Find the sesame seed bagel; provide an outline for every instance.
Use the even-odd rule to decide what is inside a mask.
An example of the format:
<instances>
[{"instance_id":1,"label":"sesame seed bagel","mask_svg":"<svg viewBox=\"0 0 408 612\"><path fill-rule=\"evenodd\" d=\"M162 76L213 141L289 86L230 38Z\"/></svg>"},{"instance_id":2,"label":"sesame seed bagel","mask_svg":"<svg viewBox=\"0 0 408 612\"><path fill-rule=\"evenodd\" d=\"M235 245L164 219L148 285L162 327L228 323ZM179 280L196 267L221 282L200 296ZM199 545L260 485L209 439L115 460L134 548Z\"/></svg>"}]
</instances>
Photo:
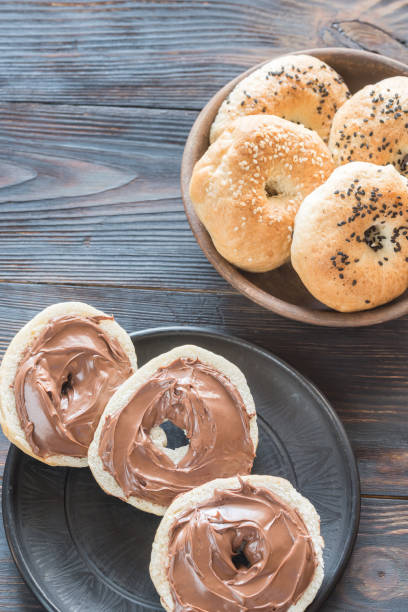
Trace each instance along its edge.
<instances>
[{"instance_id":1,"label":"sesame seed bagel","mask_svg":"<svg viewBox=\"0 0 408 612\"><path fill-rule=\"evenodd\" d=\"M88 455L89 467L100 486L108 493L146 512L163 515L175 496L215 477L223 477L250 472L258 443L258 431L254 401L244 375L238 367L223 357L198 346L186 345L177 347L156 357L145 364L117 390L106 407L95 433ZM189 443L176 448L167 448L168 438L160 425L169 421L183 430ZM220 383L213 386L214 379Z\"/></svg>"},{"instance_id":2,"label":"sesame seed bagel","mask_svg":"<svg viewBox=\"0 0 408 612\"><path fill-rule=\"evenodd\" d=\"M302 204L296 218L291 254L293 266L309 291L319 300L331 308L343 312L367 310L388 302L403 293L408 288L408 181L390 165L382 167L366 162L352 162L336 169L327 181L307 197Z\"/></svg>"},{"instance_id":3,"label":"sesame seed bagel","mask_svg":"<svg viewBox=\"0 0 408 612\"><path fill-rule=\"evenodd\" d=\"M109 386L113 385L111 368L108 376L99 376L105 362L98 352L99 342L95 344L81 340L86 334L88 324L94 328L93 334L103 338L113 369L118 365L131 374L138 368L134 346L128 334L113 318L87 304L79 302L65 302L52 305L39 313L16 334L6 351L0 367L0 423L6 437L25 453L47 464L76 467L87 466L87 446L83 440L88 436L92 436L102 410L92 408L92 417L87 418L85 403L89 397L106 397L109 393ZM38 443L41 447L43 433L55 429L57 433L57 445L75 441L83 451L79 456L55 451L42 454L33 450ZM22 387L23 411L27 413L27 422L24 427L18 409L16 380L23 362L28 364ZM73 348L69 342L70 324L79 320L83 322ZM82 354L89 355L87 363L82 369L78 366L78 356ZM35 385L26 383L32 372L38 372ZM44 400L38 401L43 396L50 416L45 417L42 408ZM56 321L60 326L58 334L51 334ZM55 369L48 368L47 359L54 360ZM44 339L38 351L35 347L42 338ZM54 340L62 336L61 344ZM86 398L82 406L78 400ZM78 416L78 422L74 427L73 422ZM91 384L96 378L96 385Z\"/></svg>"},{"instance_id":4,"label":"sesame seed bagel","mask_svg":"<svg viewBox=\"0 0 408 612\"><path fill-rule=\"evenodd\" d=\"M323 548L324 543L320 533L320 518L311 502L304 497L285 479L267 475L250 475L210 481L176 498L166 512L157 530L152 548L150 574L163 606L169 612L185 609L237 612L244 610L278 610L294 612L303 612L316 596L324 576ZM287 511L301 521L303 526L300 538L307 541L310 548L299 564L293 563L293 554L299 543ZM262 508L269 495L275 500L279 516L269 521L259 521L263 514L257 514L257 508ZM307 579L299 588L300 576L312 557L315 564ZM243 552L251 561L248 568L233 561L238 552ZM280 529L273 531L281 519L290 534L288 539L281 537ZM284 584L280 583L280 573L288 559L292 559ZM179 580L179 569L185 558L189 560L183 580ZM273 573L275 581L269 580Z\"/></svg>"},{"instance_id":5,"label":"sesame seed bagel","mask_svg":"<svg viewBox=\"0 0 408 612\"><path fill-rule=\"evenodd\" d=\"M398 76L383 80L373 85L366 86L351 97L337 112L334 118L331 130L329 145L332 152L334 161L339 165L352 161L365 161L383 165L391 164L401 173L408 177L408 77Z\"/></svg>"},{"instance_id":6,"label":"sesame seed bagel","mask_svg":"<svg viewBox=\"0 0 408 612\"><path fill-rule=\"evenodd\" d=\"M210 142L214 142L231 121L240 116L264 113L281 117L304 126L317 132L326 143L328 141L332 120L337 110L346 100L350 93L341 76L328 65L315 57L307 55L288 55L272 60L239 82L222 104L212 125L210 135Z\"/></svg>"},{"instance_id":7,"label":"sesame seed bagel","mask_svg":"<svg viewBox=\"0 0 408 612\"><path fill-rule=\"evenodd\" d=\"M223 257L240 268L254 272L263 272L274 269L286 262L289 257L294 218L300 204L306 195L327 179L334 167L330 153L318 134L301 126L272 115L254 115L238 118L229 125L195 165L190 184L190 197L197 213L210 235L216 248Z\"/></svg>"}]
</instances>

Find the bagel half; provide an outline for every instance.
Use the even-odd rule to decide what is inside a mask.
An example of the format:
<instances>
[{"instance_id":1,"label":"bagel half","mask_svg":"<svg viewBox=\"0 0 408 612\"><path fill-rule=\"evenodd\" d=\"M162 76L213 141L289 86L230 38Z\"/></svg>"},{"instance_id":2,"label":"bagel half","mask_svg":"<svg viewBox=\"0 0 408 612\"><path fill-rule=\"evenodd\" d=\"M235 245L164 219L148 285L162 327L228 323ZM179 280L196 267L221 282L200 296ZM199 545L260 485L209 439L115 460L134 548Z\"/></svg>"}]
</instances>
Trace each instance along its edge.
<instances>
[{"instance_id":1,"label":"bagel half","mask_svg":"<svg viewBox=\"0 0 408 612\"><path fill-rule=\"evenodd\" d=\"M142 422L144 406L133 406L132 400L163 368L167 368L180 359L196 360L218 372L227 379L240 395L245 413L238 417L246 423L245 430L248 442L245 458L245 469L247 473L251 468L258 441L258 433L254 402L245 378L239 368L224 358L205 349L191 345L177 347L151 360L143 366L119 388L108 404L102 416L89 449L88 458L90 468L99 485L108 493L117 497L142 510L162 516L170 504L157 501L155 493L167 485L173 496L180 490L188 490L196 485L197 474L189 472L181 485L173 486L171 478L178 466L179 461L188 456L189 448L166 449L166 436L159 426L165 417L154 421L154 427L149 431ZM115 439L113 435L105 444L103 435L108 434L113 421L116 427L125 409L129 409L128 418L130 423L134 423L139 419L141 424L130 437L129 444L121 442L125 450L130 448L124 459L125 466L114 463ZM131 462L133 449L139 450L142 444L142 450L149 459L146 467L161 470L161 461L167 471L159 471L156 478L138 472L139 464L135 466ZM138 494L132 493L126 494L118 479L118 469L123 468L134 477ZM227 448L230 444L227 435L232 436L232 424L222 414L222 404L218 410L221 417L213 438L224 435ZM207 468L212 474L215 470L220 474L241 473L233 466L233 456L230 465L220 457L219 466L216 461ZM210 408L208 403L204 402L204 412L198 411L197 427ZM158 411L168 400L168 396L164 396L164 401L152 402L149 406L159 406ZM199 466L192 457L193 464L188 463L183 470L187 471L191 465ZM106 462L113 462L115 469L106 469ZM244 437L238 437L238 443L243 449ZM199 437L193 453L199 453ZM200 483L209 479L205 474L204 481L200 473ZM102 460L101 451L106 459ZM168 458L172 463L169 468ZM194 431L191 439L195 439Z\"/></svg>"},{"instance_id":2,"label":"bagel half","mask_svg":"<svg viewBox=\"0 0 408 612\"><path fill-rule=\"evenodd\" d=\"M52 465L79 467L87 466L87 456L81 457L59 454L52 454L46 457L37 455L29 443L17 412L14 385L17 372L25 355L52 321L67 316L77 316L82 318L103 317L98 324L107 338L120 345L129 362L129 367L132 372L137 369L137 360L133 344L127 333L111 318L107 318L103 312L81 302L66 302L52 305L39 313L16 334L6 351L0 367L0 422L4 433L8 439L25 453L45 463Z\"/></svg>"},{"instance_id":3,"label":"bagel half","mask_svg":"<svg viewBox=\"0 0 408 612\"><path fill-rule=\"evenodd\" d=\"M176 562L175 551L169 552L172 542L175 527L186 524L187 516L208 502L211 505L214 496L221 492L227 493L237 491L246 484L255 490L263 489L267 491L300 516L309 536L315 559L315 568L308 586L294 604L282 609L294 612L302 612L313 601L322 582L324 573L324 567L322 550L324 545L320 532L320 519L313 505L305 498L285 479L272 476L249 475L245 476L214 480L176 498L168 509L159 526L153 543L150 567L151 578L160 596L163 607L169 612L181 609L182 604L176 604L175 598L181 595L173 590L169 576L170 566ZM266 561L263 556L257 569L252 566L244 572L237 572L236 576L243 578L237 583L246 584L251 578L250 571L254 571L255 578L259 569L261 571ZM214 505L213 521L216 526L216 546L223 536L222 521L222 506L219 514L215 513L218 505ZM211 578L211 587L217 584L217 579L223 570L216 558L208 567ZM225 609L233 610L253 609L245 607L246 603L238 594L235 599L236 607L231 604L231 600L227 598ZM200 567L191 561L189 565L193 576L195 568L198 573L198 581L200 588L206 588L207 583L200 573ZM248 512L246 522L252 530L257 528L256 517L252 526L252 518ZM193 541L201 544L202 550L206 550L207 542L200 542L198 536ZM235 585L235 575L228 581L228 585ZM185 583L191 585L194 581L186 576ZM231 544L230 539L224 550L228 551ZM269 545L273 551L274 542L270 541ZM207 607L208 612L213 612L214 608ZM251 498L251 493L247 491L246 496ZM191 549L189 555L193 555L195 551ZM263 585L260 580L257 585ZM273 609L262 607L261 609Z\"/></svg>"}]
</instances>

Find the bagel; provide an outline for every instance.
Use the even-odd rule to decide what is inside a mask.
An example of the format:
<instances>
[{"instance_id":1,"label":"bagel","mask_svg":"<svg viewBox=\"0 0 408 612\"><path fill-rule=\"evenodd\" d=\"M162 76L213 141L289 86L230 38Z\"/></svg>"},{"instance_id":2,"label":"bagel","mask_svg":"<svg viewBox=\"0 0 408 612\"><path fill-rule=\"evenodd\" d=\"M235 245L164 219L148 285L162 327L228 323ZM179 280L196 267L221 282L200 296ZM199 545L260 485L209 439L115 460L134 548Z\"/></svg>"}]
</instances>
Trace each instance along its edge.
<instances>
[{"instance_id":1,"label":"bagel","mask_svg":"<svg viewBox=\"0 0 408 612\"><path fill-rule=\"evenodd\" d=\"M118 389L106 408L89 449L89 465L97 481L105 491L147 512L162 515L175 496L217 476L230 476L251 471L258 439L255 406L243 373L233 364L222 357L200 347L187 345L178 347L149 361ZM184 431L190 443L176 449L166 448L166 435L159 426L168 420Z\"/></svg>"},{"instance_id":2,"label":"bagel","mask_svg":"<svg viewBox=\"0 0 408 612\"><path fill-rule=\"evenodd\" d=\"M245 610L273 610L301 612L312 602L323 580L324 570L322 551L324 543L320 533L320 519L313 505L305 498L285 479L271 476L251 475L224 479L216 479L177 497L169 507L159 526L153 544L149 573L166 611L187 610L239 612Z\"/></svg>"},{"instance_id":3,"label":"bagel","mask_svg":"<svg viewBox=\"0 0 408 612\"><path fill-rule=\"evenodd\" d=\"M265 64L238 83L221 105L212 125L210 133L210 143L215 141L231 121L242 115L266 114L278 116L299 124L317 132L326 143L328 140L332 121L336 112L351 94L340 75L324 62L312 56L300 54L279 57Z\"/></svg>"},{"instance_id":4,"label":"bagel","mask_svg":"<svg viewBox=\"0 0 408 612\"><path fill-rule=\"evenodd\" d=\"M4 433L10 441L27 454L49 465L80 467L86 466L88 448L98 421L107 401L119 385L137 369L137 362L133 344L127 333L109 316L87 304L76 302L54 304L38 314L18 332L11 342L3 358L0 369L0 422Z\"/></svg>"},{"instance_id":5,"label":"bagel","mask_svg":"<svg viewBox=\"0 0 408 612\"><path fill-rule=\"evenodd\" d=\"M337 111L332 124L329 144L334 160L338 165L353 161L364 161L382 165L392 164L401 173L408 177L408 77L398 76L383 80L373 85L368 85L355 94Z\"/></svg>"},{"instance_id":6,"label":"bagel","mask_svg":"<svg viewBox=\"0 0 408 612\"><path fill-rule=\"evenodd\" d=\"M275 268L288 261L295 213L305 196L327 179L334 167L329 150L317 134L301 126L272 115L253 115L236 119L209 148L204 155L195 165L190 184L190 197L198 216L211 236L215 247L224 258L236 266L252 272L264 272Z\"/></svg>"},{"instance_id":7,"label":"bagel","mask_svg":"<svg viewBox=\"0 0 408 612\"><path fill-rule=\"evenodd\" d=\"M383 167L365 162L352 162L336 169L328 180L305 199L300 208L296 218L291 253L293 267L309 291L319 300L331 308L343 312L367 310L388 302L403 293L408 288L408 180L397 172L392 165Z\"/></svg>"}]
</instances>

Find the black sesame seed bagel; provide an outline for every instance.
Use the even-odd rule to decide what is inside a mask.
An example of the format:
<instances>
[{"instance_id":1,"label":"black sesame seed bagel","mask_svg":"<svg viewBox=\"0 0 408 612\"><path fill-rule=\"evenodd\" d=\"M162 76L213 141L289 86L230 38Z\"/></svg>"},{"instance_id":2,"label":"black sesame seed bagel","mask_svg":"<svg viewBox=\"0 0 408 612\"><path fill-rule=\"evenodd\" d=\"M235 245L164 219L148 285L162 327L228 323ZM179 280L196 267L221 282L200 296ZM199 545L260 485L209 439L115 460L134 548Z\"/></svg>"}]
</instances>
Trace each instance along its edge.
<instances>
[{"instance_id":1,"label":"black sesame seed bagel","mask_svg":"<svg viewBox=\"0 0 408 612\"><path fill-rule=\"evenodd\" d=\"M367 161L381 165L392 164L401 173L408 177L408 77L396 76L365 87L352 96L337 112L334 118L331 130L329 144L335 163L339 165L354 161Z\"/></svg>"},{"instance_id":2,"label":"black sesame seed bagel","mask_svg":"<svg viewBox=\"0 0 408 612\"><path fill-rule=\"evenodd\" d=\"M326 182L309 195L301 205L296 218L291 252L292 264L306 287L316 298L331 308L343 312L367 310L388 302L403 293L408 288L408 181L390 165L383 167L364 162L353 162L337 168Z\"/></svg>"},{"instance_id":3,"label":"black sesame seed bagel","mask_svg":"<svg viewBox=\"0 0 408 612\"><path fill-rule=\"evenodd\" d=\"M289 259L294 217L303 198L327 179L334 167L329 150L317 133L275 116L269 115L255 115L237 118L209 148L194 168L190 185L190 198L200 219L211 236L215 247L223 257L240 268L255 272L264 272L280 266Z\"/></svg>"},{"instance_id":4,"label":"black sesame seed bagel","mask_svg":"<svg viewBox=\"0 0 408 612\"><path fill-rule=\"evenodd\" d=\"M323 61L308 55L287 55L273 60L260 68L238 83L222 104L211 128L210 142L214 142L231 121L240 116L264 113L276 115L304 126L317 132L326 143L328 141L332 120L337 110L346 100L350 93L341 76Z\"/></svg>"}]
</instances>

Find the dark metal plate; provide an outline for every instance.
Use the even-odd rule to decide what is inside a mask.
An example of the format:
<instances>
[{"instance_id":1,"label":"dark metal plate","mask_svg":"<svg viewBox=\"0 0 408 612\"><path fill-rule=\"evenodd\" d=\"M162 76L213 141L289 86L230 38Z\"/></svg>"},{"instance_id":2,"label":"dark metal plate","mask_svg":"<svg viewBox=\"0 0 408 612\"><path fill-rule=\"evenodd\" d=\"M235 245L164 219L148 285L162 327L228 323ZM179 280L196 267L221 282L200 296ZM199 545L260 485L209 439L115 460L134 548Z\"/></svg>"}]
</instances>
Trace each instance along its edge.
<instances>
[{"instance_id":1,"label":"dark metal plate","mask_svg":"<svg viewBox=\"0 0 408 612\"><path fill-rule=\"evenodd\" d=\"M63 612L120 612L142 612L162 609L148 572L152 540L160 518L142 512L115 498L106 495L97 485L88 469L51 468L27 456L12 446L9 452L4 474L3 493L3 518L8 542L17 565L25 580L47 610ZM358 474L353 454L343 427L327 401L312 384L287 365L269 353L239 339L198 328L179 327L142 331L132 335L140 364L182 343L197 344L224 356L238 365L245 373L257 407L260 438L254 473L279 475L288 478L298 490L312 501L321 516L322 533L325 540L325 579L316 599L309 609L316 611L335 585L349 557L358 527L360 504Z\"/></svg>"}]
</instances>

